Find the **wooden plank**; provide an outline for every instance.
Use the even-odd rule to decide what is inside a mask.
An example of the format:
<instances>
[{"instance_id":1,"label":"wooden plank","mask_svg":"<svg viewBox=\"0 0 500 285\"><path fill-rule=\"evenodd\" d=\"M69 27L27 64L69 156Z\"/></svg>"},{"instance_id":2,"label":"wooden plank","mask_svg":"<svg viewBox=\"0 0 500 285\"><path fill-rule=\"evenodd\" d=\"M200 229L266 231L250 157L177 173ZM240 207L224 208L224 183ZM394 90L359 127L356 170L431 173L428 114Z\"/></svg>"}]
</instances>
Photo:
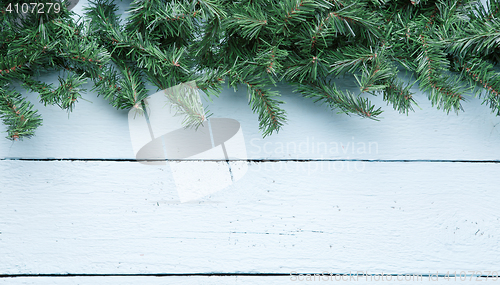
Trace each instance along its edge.
<instances>
[{"instance_id":1,"label":"wooden plank","mask_svg":"<svg viewBox=\"0 0 500 285\"><path fill-rule=\"evenodd\" d=\"M384 109L383 120L376 122L344 115L339 115L296 94L291 94L291 88L280 85L289 119L289 124L278 134L263 140L258 129L257 116L250 111L244 88L238 92L226 89L210 105L215 117L230 117L242 122L249 158L331 158L380 159L428 159L461 160L500 160L500 151L497 147L500 138L497 126L500 119L491 114L488 107L480 104L481 100L473 99L463 104L465 111L458 116L452 115L448 116L432 107L425 95L414 88L415 97L423 110L418 110L408 116L398 114L383 102L381 96L372 98L373 102ZM35 138L13 144L8 141L0 138L0 159L7 157L42 158L54 157L61 158L133 158L125 111L116 111L101 98L97 98L95 93L90 92L83 97L93 103L80 100L69 118L64 112L53 106L45 107L39 104L36 94L26 94L44 116L44 126L39 129ZM337 80L337 85L342 89L349 89L356 92L355 84L352 79ZM123 16L131 1L117 1L118 13ZM79 15L83 15L83 7L89 4L87 0L81 0L72 11ZM41 77L41 79L58 85L57 76L49 75ZM5 127L0 123L0 134L4 135ZM371 143L373 147L369 149L363 148ZM485 6L487 0L480 0Z\"/></svg>"},{"instance_id":2,"label":"wooden plank","mask_svg":"<svg viewBox=\"0 0 500 285\"><path fill-rule=\"evenodd\" d=\"M314 282L314 276L310 277L312 281L307 281L308 276L299 277L304 281L293 279L297 277L281 276L276 277L274 276L212 276L208 277L202 276L190 276L186 277L182 276L168 277L29 277L10 279L0 279L0 284L19 285L60 285L92 285L96 284L103 285L113 284L128 285L144 284L157 285L157 284L182 285L198 284L211 285L242 284L252 285L271 284L275 285L288 284L329 284L335 282L335 284L355 284L364 285L373 284L375 281L366 280L366 277L362 277L355 281L342 281L343 276L336 280L336 277L326 276L317 276ZM424 277L418 281L402 281L406 284L411 285L432 284L441 285L455 283L442 278L438 278L430 281L428 277ZM389 281L384 280L382 284L401 284L401 281L397 281L396 276ZM466 277L465 280L471 283L459 282L462 284L470 284L478 280L486 281L485 278L474 279L474 276L470 282L470 277ZM400 280L404 280L405 276L399 276ZM488 280L488 282L495 284L495 281Z\"/></svg>"},{"instance_id":3,"label":"wooden plank","mask_svg":"<svg viewBox=\"0 0 500 285\"><path fill-rule=\"evenodd\" d=\"M171 165L145 165L133 162L29 161L0 161L0 253L0 273L7 274L96 273L100 274L139 273L183 273L238 272L255 273L320 272L324 271L345 272L361 270L396 273L460 270L499 270L500 213L498 207L499 164L475 163L412 163L284 162L250 163L247 172L231 186L189 203L180 203ZM217 164L222 172L226 162L211 162L215 173ZM194 168L186 180L195 179L198 171ZM209 162L195 162L202 166Z\"/></svg>"},{"instance_id":4,"label":"wooden plank","mask_svg":"<svg viewBox=\"0 0 500 285\"><path fill-rule=\"evenodd\" d=\"M245 88L235 92L227 88L211 103L204 103L213 114L212 118L231 118L240 122L249 159L360 159L473 160L500 160L500 133L497 127L500 122L500 118L493 115L487 106L481 104L481 99L473 99L463 104L465 111L458 115L445 113L431 106L425 95L417 91L415 97L422 108L407 116L397 113L384 103L381 96L373 97L372 102L386 110L381 120L377 121L339 114L296 94L287 86L279 86L283 99L287 103L283 106L288 112L289 123L279 133L263 139L259 130L257 116L249 108ZM14 143L0 138L0 158L79 158L134 159L126 111L118 111L94 93L89 93L83 97L93 103L80 100L70 115L56 107L36 105L44 119L44 125L38 129L35 138ZM354 89L353 82L346 80L338 82L345 88ZM27 96L34 101L38 101L33 93ZM1 126L0 131L6 127Z\"/></svg>"},{"instance_id":5,"label":"wooden plank","mask_svg":"<svg viewBox=\"0 0 500 285\"><path fill-rule=\"evenodd\" d=\"M241 88L238 92L225 88L219 97L210 102L204 97L204 103L213 113L215 118L232 118L241 122L248 159L326 159L435 160L500 160L500 150L497 146L500 142L500 133L497 126L500 122L500 118L493 115L488 107L481 104L481 100L473 98L463 104L465 111L458 116L453 114L447 115L431 106L425 95L413 87L414 96L422 109L408 115L401 115L396 112L382 100L382 96L371 97L372 102L384 110L383 118L380 122L339 114L292 92L292 87L281 84L277 86L282 94L289 120L287 125L279 133L263 139L258 128L257 114L253 114L248 104L245 88ZM24 93L44 117L44 125L37 130L36 137L12 144L9 140L0 139L0 158L80 158L135 159L130 137L126 111L119 111L110 106L107 102L92 92L82 95L85 100L79 100L73 113L69 115L55 106L44 106L38 102L37 95ZM348 89L357 93L355 81L351 78L335 80L337 85L342 90ZM72 11L79 15L83 15L83 7L89 4L87 0L81 0ZM122 18L131 1L121 1L116 3ZM58 85L57 74L41 76L40 80ZM0 123L0 134L5 135L5 127ZM150 94L156 93L156 89L151 86ZM83 86L89 90L93 87L88 84Z\"/></svg>"}]
</instances>

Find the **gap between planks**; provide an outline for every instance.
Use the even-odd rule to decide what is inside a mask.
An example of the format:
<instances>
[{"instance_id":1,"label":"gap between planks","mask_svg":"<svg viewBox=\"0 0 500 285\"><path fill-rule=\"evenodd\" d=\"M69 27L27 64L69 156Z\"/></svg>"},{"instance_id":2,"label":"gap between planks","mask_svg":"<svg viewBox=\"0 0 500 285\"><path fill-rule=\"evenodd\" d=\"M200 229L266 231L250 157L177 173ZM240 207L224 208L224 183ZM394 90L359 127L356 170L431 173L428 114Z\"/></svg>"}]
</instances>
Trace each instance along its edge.
<instances>
[{"instance_id":1,"label":"gap between planks","mask_svg":"<svg viewBox=\"0 0 500 285\"><path fill-rule=\"evenodd\" d=\"M134 273L112 274L85 274L81 273L53 274L0 274L0 278L36 277L159 277L192 276L207 276L205 277L214 276L286 276L309 275L324 275L326 272L294 272L293 274L289 273L229 273L222 272L218 273L146 273L138 274ZM426 278L432 277L447 278L463 277L463 275L457 274L440 274L418 273L382 273L386 276L390 276L394 277L408 275L416 276ZM489 275L469 274L465 277L490 278L498 278L498 276ZM356 275L350 273L329 273L328 276L345 276ZM375 276L379 275L377 272L372 274L366 274L369 276Z\"/></svg>"},{"instance_id":2,"label":"gap between planks","mask_svg":"<svg viewBox=\"0 0 500 285\"><path fill-rule=\"evenodd\" d=\"M343 162L341 161L350 162L398 163L452 163L491 163L495 164L500 163L500 160L435 160L413 159L394 159L390 160L374 159L231 159L227 160L223 159L150 159L146 160L111 158L108 159L104 158L23 158L11 157L9 158L1 158L0 161L81 161L114 162L147 162L170 161L174 162L193 161L221 162L232 161L244 161L256 163L277 162Z\"/></svg>"}]
</instances>

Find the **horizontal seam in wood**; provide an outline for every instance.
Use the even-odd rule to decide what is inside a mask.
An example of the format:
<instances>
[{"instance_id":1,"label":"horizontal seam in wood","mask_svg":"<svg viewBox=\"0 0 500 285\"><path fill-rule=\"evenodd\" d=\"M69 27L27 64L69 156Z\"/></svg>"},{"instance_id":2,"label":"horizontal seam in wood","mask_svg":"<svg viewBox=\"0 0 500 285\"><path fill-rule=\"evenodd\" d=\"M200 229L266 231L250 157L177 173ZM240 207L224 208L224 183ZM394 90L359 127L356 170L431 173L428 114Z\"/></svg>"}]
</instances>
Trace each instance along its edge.
<instances>
[{"instance_id":1,"label":"horizontal seam in wood","mask_svg":"<svg viewBox=\"0 0 500 285\"><path fill-rule=\"evenodd\" d=\"M251 162L256 163L279 162L333 162L340 161L352 162L397 163L500 163L500 160L434 160L430 159L426 160L422 159L408 159L406 160L398 159L323 159L229 159L229 162ZM19 158L12 157L8 158L2 158L0 161L77 161L100 162L175 162L227 162L227 159L150 159L121 159L87 158Z\"/></svg>"}]
</instances>

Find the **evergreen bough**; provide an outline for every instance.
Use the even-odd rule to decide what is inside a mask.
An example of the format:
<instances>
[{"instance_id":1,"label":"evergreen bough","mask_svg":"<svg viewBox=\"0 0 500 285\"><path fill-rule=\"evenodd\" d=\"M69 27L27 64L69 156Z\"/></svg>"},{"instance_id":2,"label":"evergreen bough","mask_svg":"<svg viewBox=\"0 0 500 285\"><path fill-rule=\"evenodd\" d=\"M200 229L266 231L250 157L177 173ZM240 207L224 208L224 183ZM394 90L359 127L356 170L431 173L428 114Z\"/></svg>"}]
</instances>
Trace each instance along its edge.
<instances>
[{"instance_id":1,"label":"evergreen bough","mask_svg":"<svg viewBox=\"0 0 500 285\"><path fill-rule=\"evenodd\" d=\"M118 109L143 108L148 92L145 87L146 80L161 90L190 81L210 96L218 94L224 81L234 88L244 86L248 89L249 105L258 116L262 133L266 136L282 128L287 118L279 92L271 88L281 80L292 85L301 95L327 104L338 111L375 119L383 112L362 94L382 94L385 101L398 111L406 114L417 105L409 88L415 83L426 93L434 106L447 112L461 110L465 93L482 97L496 115L500 115L500 77L494 66L500 61L500 0L489 0L485 8L479 1L431 0L245 0L237 2L224 0L187 1L133 0L129 7L126 19L123 23L113 0L93 0L85 10L85 16L74 21L75 14L62 6L60 13L12 13L6 10L9 3L43 3L48 1L30 1L0 0L0 116L7 128L8 139L19 139L32 136L43 121L31 104L12 85L17 82L29 91L38 93L40 101L71 111L84 90L79 87L90 79L96 92ZM337 89L332 79L342 76L353 76L359 86L359 94ZM39 75L48 72L59 72L59 86L37 81ZM403 82L396 76L403 69L415 75L416 82ZM187 115L204 117L183 104Z\"/></svg>"}]
</instances>

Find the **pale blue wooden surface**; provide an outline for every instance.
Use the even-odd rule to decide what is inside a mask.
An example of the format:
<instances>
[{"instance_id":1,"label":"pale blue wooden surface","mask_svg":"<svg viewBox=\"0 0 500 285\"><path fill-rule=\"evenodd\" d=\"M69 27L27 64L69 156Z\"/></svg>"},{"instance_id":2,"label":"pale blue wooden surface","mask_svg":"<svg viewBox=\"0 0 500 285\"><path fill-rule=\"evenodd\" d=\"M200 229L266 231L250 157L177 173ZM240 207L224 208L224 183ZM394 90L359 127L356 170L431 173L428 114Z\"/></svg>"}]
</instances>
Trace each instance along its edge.
<instances>
[{"instance_id":1,"label":"pale blue wooden surface","mask_svg":"<svg viewBox=\"0 0 500 285\"><path fill-rule=\"evenodd\" d=\"M371 98L372 102L385 109L380 122L339 114L291 92L291 87L280 86L289 120L281 132L262 140L256 116L249 108L245 88L235 93L227 88L207 106L216 117L234 118L241 124L249 159L276 159L278 162L248 162L248 172L230 186L188 203L180 202L173 165L150 166L132 162L112 161L118 159L134 159L126 111L118 111L92 92L83 96L92 103L81 100L69 117L57 107L39 105L35 94L27 94L43 116L44 124L33 139L13 143L3 138L0 143L0 274L106 274L203 273L219 272L240 273L307 272L365 270L375 273L440 272L478 270L500 271L499 248L500 213L498 206L499 164L486 162L500 160L499 121L479 99L471 98L463 104L465 112L447 115L431 106L425 94L417 93L415 97L422 109L408 115L399 114L381 100L381 96ZM58 278L52 277L0 278L1 284L294 284L288 277L188 277L96 277ZM10 161L19 158L41 158L80 159L84 161ZM214 164L219 171L230 171L226 162L200 162L200 165ZM352 80L339 80L341 87L354 88ZM360 160L396 160L400 162L368 162ZM365 153L357 153L363 143L368 148ZM287 159L304 159L313 161L282 161ZM107 161L85 161L86 159L111 160ZM326 143L328 149L317 150Z\"/></svg>"},{"instance_id":2,"label":"pale blue wooden surface","mask_svg":"<svg viewBox=\"0 0 500 285\"><path fill-rule=\"evenodd\" d=\"M376 121L340 114L292 92L290 86L282 86L279 90L283 93L284 107L288 113L288 124L278 133L264 139L258 129L258 118L249 108L245 87L235 93L232 89L225 89L218 98L213 98L213 102L205 102L205 106L213 113L213 118L231 118L240 122L245 139L248 159L351 159L414 160L500 160L500 133L498 129L500 118L492 114L487 106L481 104L482 99L472 98L463 104L465 112L447 114L431 106L425 94L418 92L415 97L422 109L417 109L407 115L399 114L381 100L382 96L372 97L372 101L385 110L380 121ZM135 158L131 145L127 117L128 111L116 110L96 94L90 93L83 96L92 103L80 99L73 113L68 114L57 107L51 106L44 107L37 103L35 93L27 96L34 101L43 117L44 125L38 129L35 138L14 143L4 139L0 140L0 158L60 158L131 159Z\"/></svg>"},{"instance_id":3,"label":"pale blue wooden surface","mask_svg":"<svg viewBox=\"0 0 500 285\"><path fill-rule=\"evenodd\" d=\"M214 276L208 277L196 277L191 276L189 277L71 277L61 278L39 277L40 278L27 277L17 278L13 280L4 279L0 279L0 284L25 285L31 284L32 285L91 285L98 284L102 285L117 284L126 285L147 284L156 285L161 284L178 285L193 284L216 285L239 284L250 285L271 284L275 285L290 284L304 284L308 285L315 284L329 284L333 282L343 284L356 284L363 285L374 284L374 281L367 281L361 278L357 281L330 281L332 277L316 277L315 281L306 281L307 276L301 277L303 281L291 281L293 277L286 276L284 277L267 277L239 276L235 277L231 276L225 277ZM392 281L385 281L382 283L390 285L397 284L417 285L426 284L433 284L440 285L449 284L454 281L448 281L443 278L438 278L437 281L429 281L429 277L423 277L421 281L397 281L395 276ZM458 284L472 284L480 279L472 278L472 283L468 277L463 281ZM488 280L489 283L495 284L495 281ZM407 276L401 276L402 280ZM486 281L483 277L482 281Z\"/></svg>"},{"instance_id":4,"label":"pale blue wooden surface","mask_svg":"<svg viewBox=\"0 0 500 285\"><path fill-rule=\"evenodd\" d=\"M374 162L368 163L324 162L282 162L250 163L248 172L231 186L197 200L184 203L179 201L170 166L152 166L129 162L40 161L1 161L0 166L4 186L0 192L0 232L0 272L10 274L66 273L123 274L240 272L255 273L317 272L325 270L340 272L355 270L397 273L460 270L500 270L499 250L500 218L497 203L499 199L499 164L471 163L390 163Z\"/></svg>"}]
</instances>

